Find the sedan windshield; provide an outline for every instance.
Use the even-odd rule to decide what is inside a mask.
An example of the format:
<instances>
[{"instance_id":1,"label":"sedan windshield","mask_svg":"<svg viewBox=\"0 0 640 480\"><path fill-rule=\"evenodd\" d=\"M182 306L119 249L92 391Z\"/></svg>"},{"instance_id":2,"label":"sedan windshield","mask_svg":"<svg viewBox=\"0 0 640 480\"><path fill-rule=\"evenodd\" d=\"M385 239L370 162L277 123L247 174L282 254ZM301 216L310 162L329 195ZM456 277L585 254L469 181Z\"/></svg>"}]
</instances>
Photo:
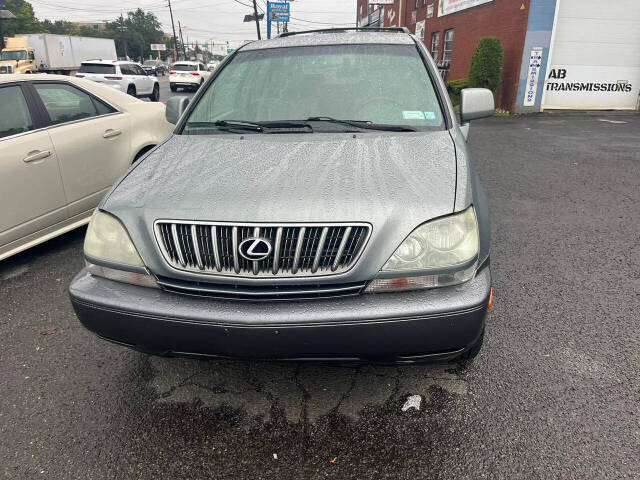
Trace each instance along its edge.
<instances>
[{"instance_id":1,"label":"sedan windshield","mask_svg":"<svg viewBox=\"0 0 640 480\"><path fill-rule=\"evenodd\" d=\"M27 57L26 51L3 51L0 55L0 60L25 60Z\"/></svg>"},{"instance_id":2,"label":"sedan windshield","mask_svg":"<svg viewBox=\"0 0 640 480\"><path fill-rule=\"evenodd\" d=\"M241 52L225 67L199 100L187 121L186 134L191 129L204 129L222 120L232 120L256 123L309 120L316 122L332 123L332 129L353 129L354 125L342 124L338 121L364 122L374 125L405 126L410 128L401 131L440 129L444 127L442 111L430 76L415 46L403 45L335 45L268 49Z\"/></svg>"}]
</instances>

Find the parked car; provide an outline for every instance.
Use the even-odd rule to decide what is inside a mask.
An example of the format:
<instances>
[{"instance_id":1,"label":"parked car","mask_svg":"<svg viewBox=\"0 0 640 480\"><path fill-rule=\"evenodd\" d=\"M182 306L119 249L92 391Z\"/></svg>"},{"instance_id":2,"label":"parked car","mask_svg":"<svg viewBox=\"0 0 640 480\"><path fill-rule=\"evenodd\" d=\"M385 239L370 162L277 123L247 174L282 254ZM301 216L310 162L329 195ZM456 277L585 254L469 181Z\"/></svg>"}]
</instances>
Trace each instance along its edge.
<instances>
[{"instance_id":1,"label":"parked car","mask_svg":"<svg viewBox=\"0 0 640 480\"><path fill-rule=\"evenodd\" d=\"M197 89L204 84L211 74L205 65L199 62L184 61L175 63L171 66L170 75L170 88L173 93L179 88L188 89Z\"/></svg>"},{"instance_id":2,"label":"parked car","mask_svg":"<svg viewBox=\"0 0 640 480\"><path fill-rule=\"evenodd\" d=\"M163 76L168 73L168 69L166 65L159 60L146 60L142 66L144 70L147 75L156 76Z\"/></svg>"},{"instance_id":3,"label":"parked car","mask_svg":"<svg viewBox=\"0 0 640 480\"><path fill-rule=\"evenodd\" d=\"M164 104L144 102L99 84L66 76L37 74L33 75L3 75L0 79L0 191L5 201L0 203L0 260L82 225L86 224L101 198L117 178L121 176L133 162L169 136L172 126L164 118Z\"/></svg>"},{"instance_id":4,"label":"parked car","mask_svg":"<svg viewBox=\"0 0 640 480\"><path fill-rule=\"evenodd\" d=\"M147 97L153 101L158 103L160 96L160 90L159 83L156 77L148 75L144 70L140 64L128 61L96 60L91 60L82 63L76 77L103 84L132 96L140 98Z\"/></svg>"},{"instance_id":5,"label":"parked car","mask_svg":"<svg viewBox=\"0 0 640 480\"><path fill-rule=\"evenodd\" d=\"M84 250L87 265L72 282L69 295L81 323L105 339L155 354L264 359L407 362L445 360L470 361L482 346L486 313L492 304L489 212L484 192L465 145L470 120L493 115L493 94L487 89L462 89L459 124L438 69L422 43L403 29L393 28L372 32L340 30L330 33L285 34L277 39L250 43L237 50L212 82L190 103L187 97L172 97L167 104L167 120L178 123L172 137L140 162L102 201L88 228Z\"/></svg>"}]
</instances>

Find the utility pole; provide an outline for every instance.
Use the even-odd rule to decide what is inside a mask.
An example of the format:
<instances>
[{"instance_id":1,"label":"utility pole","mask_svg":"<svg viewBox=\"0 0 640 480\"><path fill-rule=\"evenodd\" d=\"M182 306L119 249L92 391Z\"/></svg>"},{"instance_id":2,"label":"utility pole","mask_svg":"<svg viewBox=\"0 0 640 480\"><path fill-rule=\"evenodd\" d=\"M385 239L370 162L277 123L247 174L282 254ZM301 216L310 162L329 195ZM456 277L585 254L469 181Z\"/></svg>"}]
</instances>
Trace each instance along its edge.
<instances>
[{"instance_id":1,"label":"utility pole","mask_svg":"<svg viewBox=\"0 0 640 480\"><path fill-rule=\"evenodd\" d=\"M125 30L124 21L122 13L121 12L120 19L120 29L122 36L124 52L125 59L128 59L127 44L127 40L125 35L124 34Z\"/></svg>"},{"instance_id":2,"label":"utility pole","mask_svg":"<svg viewBox=\"0 0 640 480\"><path fill-rule=\"evenodd\" d=\"M253 0L253 4L254 14L256 24L257 34L258 40L261 40L261 34L258 15L257 8L256 0Z\"/></svg>"},{"instance_id":3,"label":"utility pole","mask_svg":"<svg viewBox=\"0 0 640 480\"><path fill-rule=\"evenodd\" d=\"M166 0L168 1L168 6L170 13L171 20L173 33L174 45L174 54L176 61L178 60L177 41L175 28L173 15L172 13L172 9L170 0Z\"/></svg>"},{"instance_id":4,"label":"utility pole","mask_svg":"<svg viewBox=\"0 0 640 480\"><path fill-rule=\"evenodd\" d=\"M186 49L183 38L181 24L179 20L179 34L183 52L184 58L186 61Z\"/></svg>"}]
</instances>

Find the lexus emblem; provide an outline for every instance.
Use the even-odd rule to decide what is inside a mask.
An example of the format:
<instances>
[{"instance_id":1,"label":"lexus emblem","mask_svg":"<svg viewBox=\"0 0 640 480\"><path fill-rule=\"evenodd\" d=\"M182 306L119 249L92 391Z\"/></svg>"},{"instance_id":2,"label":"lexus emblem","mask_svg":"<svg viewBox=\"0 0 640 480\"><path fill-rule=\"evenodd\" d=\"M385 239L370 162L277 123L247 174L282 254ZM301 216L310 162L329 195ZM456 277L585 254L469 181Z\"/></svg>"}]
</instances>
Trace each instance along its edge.
<instances>
[{"instance_id":1,"label":"lexus emblem","mask_svg":"<svg viewBox=\"0 0 640 480\"><path fill-rule=\"evenodd\" d=\"M264 259L271 253L272 245L266 240L261 238L251 237L253 238L248 238L241 242L238 248L240 255L244 258L251 261L258 261Z\"/></svg>"}]
</instances>

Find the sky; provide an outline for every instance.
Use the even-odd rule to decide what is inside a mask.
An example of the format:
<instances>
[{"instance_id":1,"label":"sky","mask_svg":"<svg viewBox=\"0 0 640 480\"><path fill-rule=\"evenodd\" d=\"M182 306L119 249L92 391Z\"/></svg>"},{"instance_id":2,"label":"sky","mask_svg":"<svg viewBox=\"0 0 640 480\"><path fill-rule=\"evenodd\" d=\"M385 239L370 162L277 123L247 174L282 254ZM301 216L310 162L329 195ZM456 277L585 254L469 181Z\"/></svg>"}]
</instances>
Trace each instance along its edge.
<instances>
[{"instance_id":1,"label":"sky","mask_svg":"<svg viewBox=\"0 0 640 480\"><path fill-rule=\"evenodd\" d=\"M244 15L253 13L252 0L171 0L176 31L180 20L185 39L212 42L222 42L229 41L233 47L245 40L253 40L257 38L255 23L242 23ZM85 21L111 20L123 13L139 7L154 13L162 24L162 29L168 33L172 32L170 15L166 0L114 0L107 2L96 0L27 0L33 5L37 19ZM291 0L291 14L292 20L289 25L289 31L346 26L355 26L356 16L356 0ZM266 0L257 0L260 11L266 11ZM266 38L266 20L261 25L262 35Z\"/></svg>"}]
</instances>

